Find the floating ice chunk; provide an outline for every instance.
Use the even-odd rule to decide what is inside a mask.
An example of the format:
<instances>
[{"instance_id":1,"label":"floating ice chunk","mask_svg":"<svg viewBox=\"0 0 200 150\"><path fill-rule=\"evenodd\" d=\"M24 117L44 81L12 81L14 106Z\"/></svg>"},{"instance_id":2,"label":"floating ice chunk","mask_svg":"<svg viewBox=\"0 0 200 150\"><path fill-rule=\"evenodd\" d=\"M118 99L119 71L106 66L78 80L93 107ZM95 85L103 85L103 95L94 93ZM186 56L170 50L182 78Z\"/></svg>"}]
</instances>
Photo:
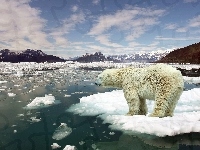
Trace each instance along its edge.
<instances>
[{"instance_id":1,"label":"floating ice chunk","mask_svg":"<svg viewBox=\"0 0 200 150\"><path fill-rule=\"evenodd\" d=\"M22 77L24 74L22 71L18 70L14 75L18 77Z\"/></svg>"},{"instance_id":2,"label":"floating ice chunk","mask_svg":"<svg viewBox=\"0 0 200 150\"><path fill-rule=\"evenodd\" d=\"M114 132L109 132L110 135L114 135L116 133Z\"/></svg>"},{"instance_id":3,"label":"floating ice chunk","mask_svg":"<svg viewBox=\"0 0 200 150\"><path fill-rule=\"evenodd\" d=\"M23 114L18 114L17 117L23 117L25 115Z\"/></svg>"},{"instance_id":4,"label":"floating ice chunk","mask_svg":"<svg viewBox=\"0 0 200 150\"><path fill-rule=\"evenodd\" d=\"M17 133L17 130L14 130L13 133Z\"/></svg>"},{"instance_id":5,"label":"floating ice chunk","mask_svg":"<svg viewBox=\"0 0 200 150\"><path fill-rule=\"evenodd\" d=\"M94 144L92 144L91 147L95 150L96 150L97 146Z\"/></svg>"},{"instance_id":6,"label":"floating ice chunk","mask_svg":"<svg viewBox=\"0 0 200 150\"><path fill-rule=\"evenodd\" d=\"M71 97L71 95L69 95L65 94L64 97Z\"/></svg>"},{"instance_id":7,"label":"floating ice chunk","mask_svg":"<svg viewBox=\"0 0 200 150\"><path fill-rule=\"evenodd\" d=\"M57 100L55 100L55 97L51 95L45 95L45 97L37 97L30 103L25 107L23 108L28 109L36 109L50 106L54 104L58 104L61 102Z\"/></svg>"},{"instance_id":8,"label":"floating ice chunk","mask_svg":"<svg viewBox=\"0 0 200 150\"><path fill-rule=\"evenodd\" d=\"M79 145L83 145L85 142L84 141L80 141L79 144Z\"/></svg>"},{"instance_id":9,"label":"floating ice chunk","mask_svg":"<svg viewBox=\"0 0 200 150\"><path fill-rule=\"evenodd\" d=\"M71 134L72 130L70 127L68 127L66 123L61 123L61 125L57 128L53 134L52 138L56 140L60 140L66 137Z\"/></svg>"},{"instance_id":10,"label":"floating ice chunk","mask_svg":"<svg viewBox=\"0 0 200 150\"><path fill-rule=\"evenodd\" d=\"M200 83L200 77L191 77L183 76L184 81L190 84L193 84L191 83L195 84Z\"/></svg>"},{"instance_id":11,"label":"floating ice chunk","mask_svg":"<svg viewBox=\"0 0 200 150\"><path fill-rule=\"evenodd\" d=\"M116 90L111 92L101 93L96 94L81 98L80 103L72 106L67 110L83 116L92 116L99 115L104 121L104 123L111 123L110 128L116 130L120 130L124 132L133 133L131 134L139 133L143 133L162 137L167 136L173 136L179 134L194 132L200 132L200 88L196 88L191 90L183 92L179 100L174 113L174 117L166 117L162 118L154 117L147 117L152 112L154 105L154 101L147 100L148 112L147 116L142 115L126 116L126 114L128 111L128 106L126 101L123 95L123 90Z\"/></svg>"},{"instance_id":12,"label":"floating ice chunk","mask_svg":"<svg viewBox=\"0 0 200 150\"><path fill-rule=\"evenodd\" d=\"M52 149L57 149L62 147L56 143L54 143L51 145Z\"/></svg>"},{"instance_id":13,"label":"floating ice chunk","mask_svg":"<svg viewBox=\"0 0 200 150\"><path fill-rule=\"evenodd\" d=\"M10 97L13 97L17 94L12 93L8 93L9 98Z\"/></svg>"},{"instance_id":14,"label":"floating ice chunk","mask_svg":"<svg viewBox=\"0 0 200 150\"><path fill-rule=\"evenodd\" d=\"M74 146L68 145L67 144L63 150L76 150L78 149Z\"/></svg>"},{"instance_id":15,"label":"floating ice chunk","mask_svg":"<svg viewBox=\"0 0 200 150\"><path fill-rule=\"evenodd\" d=\"M41 120L41 118L37 119L36 117L31 117L30 120L30 122L40 122Z\"/></svg>"}]
</instances>

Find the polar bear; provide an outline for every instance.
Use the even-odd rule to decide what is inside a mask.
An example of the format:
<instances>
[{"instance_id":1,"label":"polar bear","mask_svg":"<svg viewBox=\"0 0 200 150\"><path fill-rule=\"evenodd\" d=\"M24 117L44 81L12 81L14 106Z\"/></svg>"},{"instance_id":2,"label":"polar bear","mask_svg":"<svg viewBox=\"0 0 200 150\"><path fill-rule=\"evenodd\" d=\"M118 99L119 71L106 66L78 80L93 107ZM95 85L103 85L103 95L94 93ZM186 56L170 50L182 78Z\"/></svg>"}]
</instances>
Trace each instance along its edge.
<instances>
[{"instance_id":1,"label":"polar bear","mask_svg":"<svg viewBox=\"0 0 200 150\"><path fill-rule=\"evenodd\" d=\"M147 67L141 68L133 68L131 67L119 69L108 69L104 70L101 74L99 74L95 84L100 86L113 87L122 88L129 107L129 111L126 115L147 115L147 110L146 99L155 100L154 111L149 115L152 117L160 117L173 116L173 112L183 90L184 85L183 78L181 72L177 70L171 66L164 64L157 64L155 65L151 65Z\"/></svg>"}]
</instances>

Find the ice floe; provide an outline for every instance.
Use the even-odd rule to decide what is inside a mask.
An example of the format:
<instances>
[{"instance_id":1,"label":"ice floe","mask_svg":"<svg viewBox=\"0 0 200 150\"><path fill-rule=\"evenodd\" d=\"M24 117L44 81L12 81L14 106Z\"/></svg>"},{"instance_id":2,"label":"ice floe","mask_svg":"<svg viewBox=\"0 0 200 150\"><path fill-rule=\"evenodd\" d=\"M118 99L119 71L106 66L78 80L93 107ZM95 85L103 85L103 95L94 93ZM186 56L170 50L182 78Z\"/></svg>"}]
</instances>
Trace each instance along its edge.
<instances>
[{"instance_id":1,"label":"ice floe","mask_svg":"<svg viewBox=\"0 0 200 150\"><path fill-rule=\"evenodd\" d=\"M40 122L41 120L41 118L33 117L31 117L30 120L30 122Z\"/></svg>"},{"instance_id":2,"label":"ice floe","mask_svg":"<svg viewBox=\"0 0 200 150\"><path fill-rule=\"evenodd\" d=\"M60 140L66 137L71 134L72 130L70 127L68 127L66 123L61 123L61 125L57 128L53 134L52 138L56 140Z\"/></svg>"},{"instance_id":3,"label":"ice floe","mask_svg":"<svg viewBox=\"0 0 200 150\"><path fill-rule=\"evenodd\" d=\"M56 143L54 143L51 145L52 149L57 149L62 147Z\"/></svg>"},{"instance_id":4,"label":"ice floe","mask_svg":"<svg viewBox=\"0 0 200 150\"><path fill-rule=\"evenodd\" d=\"M139 133L143 133L162 137L167 136L173 136L178 134L194 132L200 132L200 88L196 88L191 90L183 92L178 103L176 107L175 112L173 117L166 117L162 118L154 117L148 117L148 116L153 109L154 101L147 100L148 110L148 115L146 116L142 115L128 116L124 115L128 112L128 106L125 99L123 95L123 90L115 90L111 92L101 93L96 94L81 98L79 104L76 104L70 107L67 111L82 115L83 116L92 116L99 115L104 121L104 123L111 123L110 128L116 130L121 130L121 131L134 134Z\"/></svg>"},{"instance_id":5,"label":"ice floe","mask_svg":"<svg viewBox=\"0 0 200 150\"><path fill-rule=\"evenodd\" d=\"M200 83L200 77L191 77L183 76L184 81L190 84L194 83L195 84Z\"/></svg>"},{"instance_id":6,"label":"ice floe","mask_svg":"<svg viewBox=\"0 0 200 150\"><path fill-rule=\"evenodd\" d=\"M13 93L8 93L9 98L10 97L13 97L17 94Z\"/></svg>"},{"instance_id":7,"label":"ice floe","mask_svg":"<svg viewBox=\"0 0 200 150\"><path fill-rule=\"evenodd\" d=\"M64 97L71 97L71 95L69 95L65 94Z\"/></svg>"},{"instance_id":8,"label":"ice floe","mask_svg":"<svg viewBox=\"0 0 200 150\"><path fill-rule=\"evenodd\" d=\"M51 95L46 95L43 97L37 97L30 103L25 107L23 108L28 109L36 109L46 107L48 107L55 104L59 104L60 102L59 100L55 100L55 97Z\"/></svg>"},{"instance_id":9,"label":"ice floe","mask_svg":"<svg viewBox=\"0 0 200 150\"><path fill-rule=\"evenodd\" d=\"M0 81L0 84L5 83L7 83L7 81Z\"/></svg>"},{"instance_id":10,"label":"ice floe","mask_svg":"<svg viewBox=\"0 0 200 150\"><path fill-rule=\"evenodd\" d=\"M74 146L68 145L67 144L63 150L76 150L78 149Z\"/></svg>"}]
</instances>

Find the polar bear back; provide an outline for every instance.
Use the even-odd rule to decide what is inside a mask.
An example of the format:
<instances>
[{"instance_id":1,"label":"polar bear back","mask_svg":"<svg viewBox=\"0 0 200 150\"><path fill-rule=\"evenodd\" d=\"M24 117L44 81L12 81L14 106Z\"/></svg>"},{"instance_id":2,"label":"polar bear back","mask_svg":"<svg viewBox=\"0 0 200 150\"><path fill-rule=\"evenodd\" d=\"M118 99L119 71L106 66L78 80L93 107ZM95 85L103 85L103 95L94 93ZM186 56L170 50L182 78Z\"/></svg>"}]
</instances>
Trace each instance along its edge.
<instances>
[{"instance_id":1,"label":"polar bear back","mask_svg":"<svg viewBox=\"0 0 200 150\"><path fill-rule=\"evenodd\" d=\"M171 66L163 64L155 64L157 65L152 65L148 67L142 68L126 68L123 72L123 85L121 86L130 86L135 89L137 89L139 96L146 99L155 99L155 93L161 92L160 89L164 89L161 87L164 87L166 91L169 91L173 89L178 87L183 88L183 78L181 72L177 70Z\"/></svg>"}]
</instances>

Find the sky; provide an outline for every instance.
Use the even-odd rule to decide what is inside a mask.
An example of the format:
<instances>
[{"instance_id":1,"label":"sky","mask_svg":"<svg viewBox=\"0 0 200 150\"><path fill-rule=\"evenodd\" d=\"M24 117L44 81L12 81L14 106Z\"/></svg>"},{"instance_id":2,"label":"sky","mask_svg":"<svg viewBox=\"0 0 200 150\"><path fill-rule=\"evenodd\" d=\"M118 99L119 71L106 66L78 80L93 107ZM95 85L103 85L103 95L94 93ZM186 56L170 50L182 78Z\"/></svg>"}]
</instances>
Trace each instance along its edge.
<instances>
[{"instance_id":1,"label":"sky","mask_svg":"<svg viewBox=\"0 0 200 150\"><path fill-rule=\"evenodd\" d=\"M200 42L200 0L113 0L13 0L0 0L0 11L1 15L0 20L0 49L9 49L15 51L19 51L29 49L39 49L48 54L59 56L65 58L80 56L89 53L101 52L105 55L120 54L129 54L139 52L146 52L170 50L190 45L195 43Z\"/></svg>"}]
</instances>

